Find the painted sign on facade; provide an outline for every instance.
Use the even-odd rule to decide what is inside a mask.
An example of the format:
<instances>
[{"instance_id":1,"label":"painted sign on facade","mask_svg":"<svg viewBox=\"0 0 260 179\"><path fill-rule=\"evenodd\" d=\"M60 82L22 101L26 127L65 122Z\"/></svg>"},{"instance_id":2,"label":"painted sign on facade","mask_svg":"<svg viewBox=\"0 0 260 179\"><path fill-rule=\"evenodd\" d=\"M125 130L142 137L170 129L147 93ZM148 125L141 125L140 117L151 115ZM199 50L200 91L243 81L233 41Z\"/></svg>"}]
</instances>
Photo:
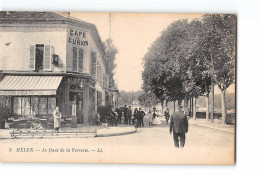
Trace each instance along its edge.
<instances>
[{"instance_id":1,"label":"painted sign on facade","mask_svg":"<svg viewBox=\"0 0 260 179\"><path fill-rule=\"evenodd\" d=\"M68 42L73 44L76 45L84 46L88 46L88 41L86 37L86 32L81 31L77 30L70 29L69 33Z\"/></svg>"}]
</instances>

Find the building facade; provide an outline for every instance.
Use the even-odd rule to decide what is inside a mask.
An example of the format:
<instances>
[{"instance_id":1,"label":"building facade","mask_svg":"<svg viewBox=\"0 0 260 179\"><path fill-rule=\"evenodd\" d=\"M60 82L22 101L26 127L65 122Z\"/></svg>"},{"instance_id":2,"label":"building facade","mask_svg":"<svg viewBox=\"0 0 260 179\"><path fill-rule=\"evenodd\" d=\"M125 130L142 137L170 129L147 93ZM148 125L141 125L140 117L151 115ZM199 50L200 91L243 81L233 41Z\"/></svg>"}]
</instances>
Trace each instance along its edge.
<instances>
[{"instance_id":1,"label":"building facade","mask_svg":"<svg viewBox=\"0 0 260 179\"><path fill-rule=\"evenodd\" d=\"M109 98L108 93L111 93L109 86L109 77L107 74L107 63L104 57L105 54L99 34L95 25L70 17L68 13L40 12L1 12L0 19L0 69L4 77L0 83L0 95L10 98L11 103L10 108L10 113L14 115L51 115L56 106L59 106L61 113L65 116L77 116L78 123L82 123L87 124L89 120L97 110L97 107L106 104L106 98Z\"/></svg>"}]
</instances>

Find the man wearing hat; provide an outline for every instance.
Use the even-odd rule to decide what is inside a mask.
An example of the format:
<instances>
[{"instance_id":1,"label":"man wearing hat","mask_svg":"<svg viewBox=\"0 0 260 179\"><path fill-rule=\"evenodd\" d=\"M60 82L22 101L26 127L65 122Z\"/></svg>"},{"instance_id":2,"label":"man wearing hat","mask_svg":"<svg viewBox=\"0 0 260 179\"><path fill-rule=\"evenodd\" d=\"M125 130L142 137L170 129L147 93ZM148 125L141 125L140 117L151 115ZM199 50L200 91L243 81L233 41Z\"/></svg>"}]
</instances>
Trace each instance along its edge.
<instances>
[{"instance_id":1,"label":"man wearing hat","mask_svg":"<svg viewBox=\"0 0 260 179\"><path fill-rule=\"evenodd\" d=\"M172 131L173 132L173 136L174 142L175 147L178 148L180 147L183 148L185 144L185 133L189 132L188 131L188 122L187 117L182 110L182 106L179 105L177 108L177 112L172 114L170 118L170 130L169 128L170 135Z\"/></svg>"}]
</instances>

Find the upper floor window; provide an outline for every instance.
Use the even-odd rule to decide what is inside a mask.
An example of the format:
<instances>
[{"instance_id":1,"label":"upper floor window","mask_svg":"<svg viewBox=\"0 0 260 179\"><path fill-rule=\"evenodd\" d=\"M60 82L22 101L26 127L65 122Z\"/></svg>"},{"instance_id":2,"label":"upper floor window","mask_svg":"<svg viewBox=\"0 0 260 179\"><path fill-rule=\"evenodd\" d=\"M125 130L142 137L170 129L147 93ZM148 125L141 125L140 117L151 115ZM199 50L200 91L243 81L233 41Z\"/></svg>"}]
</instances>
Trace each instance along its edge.
<instances>
[{"instance_id":1,"label":"upper floor window","mask_svg":"<svg viewBox=\"0 0 260 179\"><path fill-rule=\"evenodd\" d=\"M51 70L52 64L52 60L53 47L49 46L51 45L40 44L36 44L34 45L30 45L30 63L29 68L32 70L37 70L35 71L44 70Z\"/></svg>"},{"instance_id":2,"label":"upper floor window","mask_svg":"<svg viewBox=\"0 0 260 179\"><path fill-rule=\"evenodd\" d=\"M102 83L102 70L100 64L97 63L97 80L101 85Z\"/></svg>"},{"instance_id":3,"label":"upper floor window","mask_svg":"<svg viewBox=\"0 0 260 179\"><path fill-rule=\"evenodd\" d=\"M97 69L97 65L96 54L95 52L91 52L91 69L90 70L93 77L96 78Z\"/></svg>"},{"instance_id":4,"label":"upper floor window","mask_svg":"<svg viewBox=\"0 0 260 179\"><path fill-rule=\"evenodd\" d=\"M73 48L73 71L83 72L83 50L82 48L74 47Z\"/></svg>"}]
</instances>

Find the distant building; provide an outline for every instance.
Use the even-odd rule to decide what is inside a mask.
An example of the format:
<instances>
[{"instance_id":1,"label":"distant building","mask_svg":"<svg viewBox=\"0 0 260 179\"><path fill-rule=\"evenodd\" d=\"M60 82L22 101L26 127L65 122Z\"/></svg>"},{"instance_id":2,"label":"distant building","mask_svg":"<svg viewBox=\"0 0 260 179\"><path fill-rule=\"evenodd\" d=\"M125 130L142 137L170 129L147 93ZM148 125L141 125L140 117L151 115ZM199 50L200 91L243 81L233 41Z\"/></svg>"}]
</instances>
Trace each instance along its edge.
<instances>
[{"instance_id":1,"label":"distant building","mask_svg":"<svg viewBox=\"0 0 260 179\"><path fill-rule=\"evenodd\" d=\"M16 115L51 115L56 105L60 107L62 114L66 116L72 116L72 106L76 104L76 114L78 118L78 123L83 123L87 124L92 111L96 112L98 106L106 105L106 99L113 93L109 87L109 77L107 73L107 63L104 58L105 53L102 44L98 31L95 25L70 17L69 13L39 12L6 12L2 11L0 14L0 68L4 77L0 83L0 95L9 97L11 101L10 110L11 114Z\"/></svg>"}]
</instances>

